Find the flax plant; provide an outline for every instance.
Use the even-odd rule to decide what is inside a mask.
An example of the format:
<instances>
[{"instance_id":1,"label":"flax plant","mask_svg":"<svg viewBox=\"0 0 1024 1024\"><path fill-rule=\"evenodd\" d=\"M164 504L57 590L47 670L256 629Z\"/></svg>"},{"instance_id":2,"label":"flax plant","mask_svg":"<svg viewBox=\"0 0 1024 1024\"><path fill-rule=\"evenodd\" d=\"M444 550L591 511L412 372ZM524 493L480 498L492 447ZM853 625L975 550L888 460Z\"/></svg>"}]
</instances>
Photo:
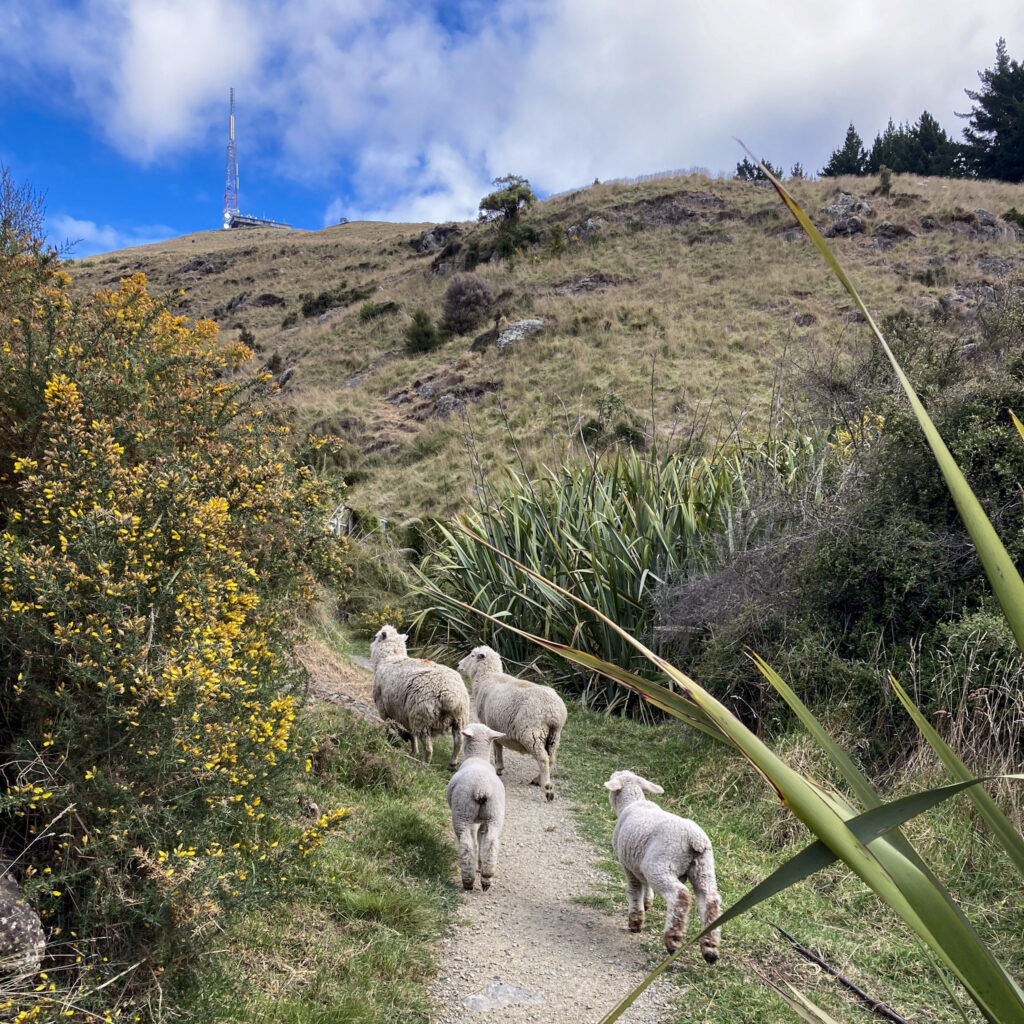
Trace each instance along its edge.
<instances>
[{"instance_id":1,"label":"flax plant","mask_svg":"<svg viewBox=\"0 0 1024 1024\"><path fill-rule=\"evenodd\" d=\"M786 494L814 505L826 488L831 450L819 439L794 432L762 443L733 440L707 455L690 448L661 455L618 451L606 458L567 464L534 480L511 472L493 501L468 517L471 534L437 524L440 541L416 571L419 592L431 595L432 603L414 622L414 627L470 647L481 640L480 618L461 609L464 603L541 636L605 654L631 671L650 672L646 661L613 629L582 614L574 602L545 586L530 588L526 577L502 556L509 555L558 584L635 635L651 635L653 588L671 579L701 573L724 556L731 557L780 529L781 507L764 496ZM622 691L609 681L602 689L591 682L582 686L583 697L605 707L622 700ZM580 682L565 679L566 688L580 690ZM526 657L526 645L507 653ZM482 536L495 550L477 541Z\"/></svg>"}]
</instances>

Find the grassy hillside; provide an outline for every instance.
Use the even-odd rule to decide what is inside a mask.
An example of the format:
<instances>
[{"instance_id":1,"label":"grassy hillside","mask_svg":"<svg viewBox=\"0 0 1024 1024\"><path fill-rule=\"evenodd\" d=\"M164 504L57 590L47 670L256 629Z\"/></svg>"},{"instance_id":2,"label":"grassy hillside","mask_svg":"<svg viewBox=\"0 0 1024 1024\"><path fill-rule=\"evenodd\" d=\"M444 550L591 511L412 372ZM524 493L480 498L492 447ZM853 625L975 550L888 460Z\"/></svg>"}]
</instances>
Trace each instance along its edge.
<instances>
[{"instance_id":1,"label":"grassy hillside","mask_svg":"<svg viewBox=\"0 0 1024 1024\"><path fill-rule=\"evenodd\" d=\"M475 268L497 295L494 316L541 318L545 331L499 353L493 345L472 352L472 337L454 337L435 352L412 356L405 352L404 331L417 308L439 320L447 281L472 249L486 255L496 235L494 225L463 223L435 249L421 247L430 225L360 222L309 232L262 229L206 232L75 262L71 268L76 288L90 290L138 270L147 273L153 293L169 292L177 312L215 318L229 336L252 331L254 350L275 370L296 368L278 402L303 427L333 430L352 444L348 465L354 503L391 518L449 510L466 501L475 466L489 473L514 460L510 430L527 464L557 461L576 440L578 424L589 419L621 419L663 436L683 437L708 418L715 433L765 422L780 367L803 371L864 339L851 305L770 191L751 183L691 176L627 185L599 185L537 204L527 219L540 240L509 261L491 260ZM864 233L834 241L842 259L874 310L935 312L951 336L971 337L974 318L1024 282L1020 231L975 213L1024 209L1024 186L897 176L891 197L871 196L872 178L792 182L796 197L824 228L835 218L821 211L839 189L859 195L871 205ZM305 318L300 296L325 293L326 310ZM452 395L457 409L446 414L437 399Z\"/></svg>"}]
</instances>

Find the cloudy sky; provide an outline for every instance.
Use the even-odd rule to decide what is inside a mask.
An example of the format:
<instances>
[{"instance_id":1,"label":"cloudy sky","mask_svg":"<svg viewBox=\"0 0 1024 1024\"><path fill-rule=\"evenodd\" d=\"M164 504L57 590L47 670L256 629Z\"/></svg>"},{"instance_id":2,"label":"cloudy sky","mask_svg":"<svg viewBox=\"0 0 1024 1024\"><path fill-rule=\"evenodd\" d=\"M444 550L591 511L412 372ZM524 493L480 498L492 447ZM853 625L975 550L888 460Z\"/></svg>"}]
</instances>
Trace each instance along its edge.
<instances>
[{"instance_id":1,"label":"cloudy sky","mask_svg":"<svg viewBox=\"0 0 1024 1024\"><path fill-rule=\"evenodd\" d=\"M50 237L79 239L78 256L219 226L223 205L228 89L235 87L241 211L316 230L341 218L428 221L472 218L492 178L509 172L527 176L541 195L611 178L693 166L728 174L742 155L734 136L777 165L818 171L853 121L868 145L888 119L912 121L926 108L957 138L978 71L993 64L997 38L1006 37L1011 58L1024 60L1024 4L1017 0L776 0L296 0L0 0L0 159L16 177L46 191Z\"/></svg>"}]
</instances>

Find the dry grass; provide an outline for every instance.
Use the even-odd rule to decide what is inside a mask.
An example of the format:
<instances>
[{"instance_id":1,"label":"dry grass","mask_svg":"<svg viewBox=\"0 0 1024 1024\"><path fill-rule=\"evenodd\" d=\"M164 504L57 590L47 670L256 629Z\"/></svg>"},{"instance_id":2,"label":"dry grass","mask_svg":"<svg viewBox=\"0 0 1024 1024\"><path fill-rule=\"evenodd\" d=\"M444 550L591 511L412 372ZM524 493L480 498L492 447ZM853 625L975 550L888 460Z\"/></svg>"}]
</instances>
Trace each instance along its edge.
<instances>
[{"instance_id":1,"label":"dry grass","mask_svg":"<svg viewBox=\"0 0 1024 1024\"><path fill-rule=\"evenodd\" d=\"M684 432L711 409L711 428L725 433L742 417L754 429L765 418L783 353L803 363L819 352L863 341L863 328L810 245L791 228L769 191L749 183L689 176L630 185L600 185L538 204L531 217L546 240L552 224L579 225L592 218L604 223L588 243L572 243L559 255L540 242L514 262L478 266L511 318L538 316L548 325L545 334L505 352L469 352L470 338L455 338L431 354L406 355L403 332L412 312L421 307L438 319L448 277L430 272L434 253L419 254L410 243L431 226L365 222L306 232L263 229L207 232L80 261L71 268L79 287L96 288L137 269L147 272L154 292L186 290L172 300L181 313L215 316L229 334L240 323L255 334L258 356L298 370L278 401L303 426L335 430L365 455L353 499L392 518L449 510L465 501L471 485L470 446L489 472L513 461L503 408L528 463L553 461L571 445L574 424L592 415L598 398L613 392L660 433ZM864 196L874 209L867 234L835 241L843 262L874 310L884 314L905 307L927 315L952 295L986 284L1000 291L1024 282L1018 241L982 238L961 218L979 207L1000 215L1012 206L1024 210L1024 186L896 175L892 198L872 197L873 178L792 182L797 199L815 214L839 188ZM343 283L374 286L373 301L394 300L401 312L361 322L358 303L282 328L284 315L298 310L300 292L316 293ZM437 419L431 399L416 394L423 384L459 395L487 383L496 389L466 401L469 425L458 415ZM884 220L906 227L913 235L887 248L871 232ZM493 227L465 224L463 237L486 240ZM971 321L951 320L950 333L969 336ZM264 293L279 296L286 305L257 306ZM593 291L580 287L586 278L599 280Z\"/></svg>"}]
</instances>

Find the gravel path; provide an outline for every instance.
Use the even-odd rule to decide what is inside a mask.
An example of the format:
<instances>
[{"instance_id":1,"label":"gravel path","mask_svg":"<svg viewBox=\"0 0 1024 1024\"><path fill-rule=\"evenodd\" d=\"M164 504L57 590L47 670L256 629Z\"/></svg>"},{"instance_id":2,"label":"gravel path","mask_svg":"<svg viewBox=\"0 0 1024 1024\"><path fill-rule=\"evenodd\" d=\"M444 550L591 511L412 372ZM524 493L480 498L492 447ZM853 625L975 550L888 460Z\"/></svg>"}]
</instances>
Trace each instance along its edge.
<instances>
[{"instance_id":1,"label":"gravel path","mask_svg":"<svg viewBox=\"0 0 1024 1024\"><path fill-rule=\"evenodd\" d=\"M624 891L622 913L613 917L574 902L572 897L590 893L593 881L603 876L593 865L595 851L578 833L565 797L556 790L555 802L545 802L538 788L527 785L537 770L534 760L510 753L505 757L506 818L496 876L491 890L466 893L456 932L443 943L441 972L433 987L437 1024L463 1024L467 1021L540 1022L547 1024L594 1024L656 964L638 937L626 931ZM669 1004L679 988L659 979L645 992L620 1020L634 1024L660 1024L670 1019ZM499 998L517 993L488 987L489 982L524 990L517 998L541 1000L475 1010L487 1001L488 990ZM656 912L653 924L660 929Z\"/></svg>"},{"instance_id":2,"label":"gravel path","mask_svg":"<svg viewBox=\"0 0 1024 1024\"><path fill-rule=\"evenodd\" d=\"M509 752L505 756L506 818L497 873L490 892L465 893L455 932L442 945L440 974L432 987L436 1024L537 1022L541 1024L594 1024L661 959L639 936L627 932L624 888L620 913L610 915L574 902L572 897L590 894L594 882L603 880L593 847L580 836L556 777L556 799L547 803L538 788L527 784L537 771L533 759ZM309 643L299 652L310 673L313 694L379 721L372 704L369 662L364 658L342 659L321 644ZM621 1019L628 1024L664 1024L671 1019L670 1002L682 992L675 984L659 980L645 992ZM659 933L663 922L657 906L647 928ZM456 866L451 879L462 889Z\"/></svg>"}]
</instances>

